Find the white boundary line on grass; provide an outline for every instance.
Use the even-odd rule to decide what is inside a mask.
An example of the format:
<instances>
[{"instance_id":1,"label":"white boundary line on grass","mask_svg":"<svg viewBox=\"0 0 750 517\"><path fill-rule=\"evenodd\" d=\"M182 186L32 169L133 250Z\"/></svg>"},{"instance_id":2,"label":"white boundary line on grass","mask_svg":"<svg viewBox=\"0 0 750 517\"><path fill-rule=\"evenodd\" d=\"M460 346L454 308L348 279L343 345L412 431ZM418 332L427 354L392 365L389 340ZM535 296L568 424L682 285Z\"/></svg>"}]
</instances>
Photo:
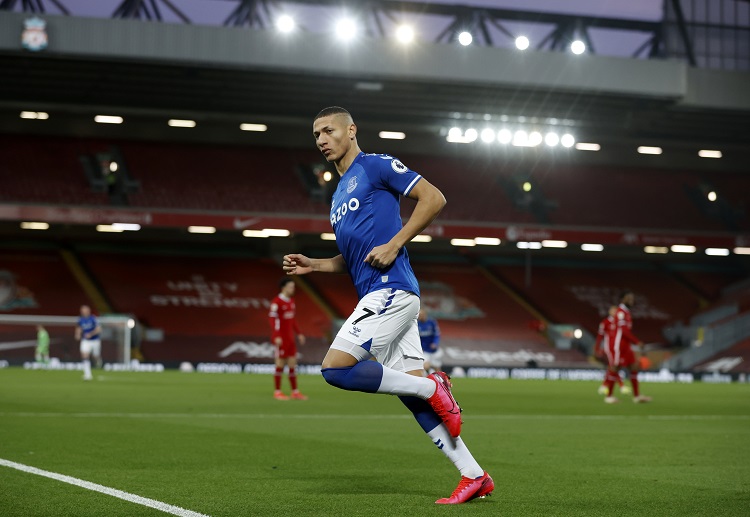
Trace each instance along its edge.
<instances>
[{"instance_id":1,"label":"white boundary line on grass","mask_svg":"<svg viewBox=\"0 0 750 517\"><path fill-rule=\"evenodd\" d=\"M73 477L44 470L0 458L0 466L12 468L20 471L45 477L118 498L133 503L138 504L181 517L208 517L207 515L165 503L101 485Z\"/></svg>"}]
</instances>

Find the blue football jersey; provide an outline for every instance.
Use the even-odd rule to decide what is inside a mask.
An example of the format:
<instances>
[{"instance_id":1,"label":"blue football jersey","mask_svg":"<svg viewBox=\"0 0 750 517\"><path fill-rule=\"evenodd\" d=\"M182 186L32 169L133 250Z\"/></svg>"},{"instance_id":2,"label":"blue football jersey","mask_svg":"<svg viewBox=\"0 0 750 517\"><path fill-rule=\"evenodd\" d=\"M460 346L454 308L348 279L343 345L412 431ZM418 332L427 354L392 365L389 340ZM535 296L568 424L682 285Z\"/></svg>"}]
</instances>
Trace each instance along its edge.
<instances>
[{"instance_id":1,"label":"blue football jersey","mask_svg":"<svg viewBox=\"0 0 750 517\"><path fill-rule=\"evenodd\" d=\"M386 243L402 229L402 221L400 215L400 196L407 196L422 176L411 170L398 160L389 155L360 153L341 178L332 199L330 218L338 247L343 257L360 299L370 292L385 288L394 288L419 294L419 286L410 264L406 247L401 248L394 263L384 269L377 269L364 261L373 248Z\"/></svg>"},{"instance_id":2,"label":"blue football jersey","mask_svg":"<svg viewBox=\"0 0 750 517\"><path fill-rule=\"evenodd\" d=\"M436 320L428 317L427 321L418 320L418 327L422 348L424 352L432 353L437 351L440 339L440 332L438 324Z\"/></svg>"},{"instance_id":3,"label":"blue football jersey","mask_svg":"<svg viewBox=\"0 0 750 517\"><path fill-rule=\"evenodd\" d=\"M84 336L88 333L94 330L98 325L98 321L96 317L91 315L87 317L80 317L78 321L78 325L82 330L82 337L85 339L91 339L89 340L99 339L99 335L98 333L87 338Z\"/></svg>"}]
</instances>

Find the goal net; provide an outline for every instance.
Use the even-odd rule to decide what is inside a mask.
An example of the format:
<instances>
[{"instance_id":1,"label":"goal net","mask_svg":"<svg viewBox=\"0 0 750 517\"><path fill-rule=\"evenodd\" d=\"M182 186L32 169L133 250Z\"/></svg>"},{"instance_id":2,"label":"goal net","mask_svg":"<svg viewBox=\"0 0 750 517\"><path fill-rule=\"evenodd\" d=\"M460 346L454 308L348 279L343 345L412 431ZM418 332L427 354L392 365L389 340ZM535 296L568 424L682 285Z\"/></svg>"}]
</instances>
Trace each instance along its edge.
<instances>
[{"instance_id":1,"label":"goal net","mask_svg":"<svg viewBox=\"0 0 750 517\"><path fill-rule=\"evenodd\" d=\"M75 329L79 318L74 316L0 314L0 360L11 365L19 365L30 363L38 367L63 368L66 363L77 363L81 361L79 343L75 338ZM97 318L102 329L101 340L101 354L103 363L116 363L129 364L131 359L131 348L136 321L131 316L109 315ZM41 325L49 335L49 361L36 362L36 354L38 331Z\"/></svg>"}]
</instances>

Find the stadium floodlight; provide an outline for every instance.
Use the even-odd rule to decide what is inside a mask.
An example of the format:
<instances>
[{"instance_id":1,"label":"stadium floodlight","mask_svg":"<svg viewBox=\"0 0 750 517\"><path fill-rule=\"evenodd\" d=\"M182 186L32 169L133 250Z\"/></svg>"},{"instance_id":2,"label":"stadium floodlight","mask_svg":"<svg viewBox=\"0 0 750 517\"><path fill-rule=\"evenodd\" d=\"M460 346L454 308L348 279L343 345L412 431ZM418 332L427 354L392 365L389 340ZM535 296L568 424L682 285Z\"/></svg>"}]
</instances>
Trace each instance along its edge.
<instances>
[{"instance_id":1,"label":"stadium floodlight","mask_svg":"<svg viewBox=\"0 0 750 517\"><path fill-rule=\"evenodd\" d=\"M345 41L349 41L353 40L356 36L357 32L357 25L353 19L349 18L342 18L336 22L335 29L336 35L340 40Z\"/></svg>"},{"instance_id":2,"label":"stadium floodlight","mask_svg":"<svg viewBox=\"0 0 750 517\"><path fill-rule=\"evenodd\" d=\"M431 242L432 240L432 236L428 235L424 235L420 234L411 239L411 242Z\"/></svg>"},{"instance_id":3,"label":"stadium floodlight","mask_svg":"<svg viewBox=\"0 0 750 517\"><path fill-rule=\"evenodd\" d=\"M333 176L331 172L329 171L324 171L323 174L323 179L325 182L329 182L331 181Z\"/></svg>"},{"instance_id":4,"label":"stadium floodlight","mask_svg":"<svg viewBox=\"0 0 750 517\"><path fill-rule=\"evenodd\" d=\"M707 195L707 199L712 202L715 202L717 199L717 195L715 191L709 191Z\"/></svg>"},{"instance_id":5,"label":"stadium floodlight","mask_svg":"<svg viewBox=\"0 0 750 517\"><path fill-rule=\"evenodd\" d=\"M96 230L97 232L108 233L121 233L125 231L124 229L114 227L113 225L98 225L96 226Z\"/></svg>"},{"instance_id":6,"label":"stadium floodlight","mask_svg":"<svg viewBox=\"0 0 750 517\"><path fill-rule=\"evenodd\" d=\"M132 223L112 223L112 227L116 229L119 229L123 231L138 231L142 228L140 224Z\"/></svg>"},{"instance_id":7,"label":"stadium floodlight","mask_svg":"<svg viewBox=\"0 0 750 517\"><path fill-rule=\"evenodd\" d=\"M540 242L526 242L522 241L517 243L516 245L518 249L541 249L542 247L542 243Z\"/></svg>"},{"instance_id":8,"label":"stadium floodlight","mask_svg":"<svg viewBox=\"0 0 750 517\"><path fill-rule=\"evenodd\" d=\"M734 254L743 255L750 255L750 247L736 247L732 250Z\"/></svg>"},{"instance_id":9,"label":"stadium floodlight","mask_svg":"<svg viewBox=\"0 0 750 517\"><path fill-rule=\"evenodd\" d=\"M528 135L528 139L527 142L529 146L534 147L538 146L542 143L544 138L541 133L537 131L533 131Z\"/></svg>"},{"instance_id":10,"label":"stadium floodlight","mask_svg":"<svg viewBox=\"0 0 750 517\"><path fill-rule=\"evenodd\" d=\"M243 230L242 234L244 237L255 238L268 238L269 236L265 231L261 230L253 230L247 229L249 230Z\"/></svg>"},{"instance_id":11,"label":"stadium floodlight","mask_svg":"<svg viewBox=\"0 0 750 517\"><path fill-rule=\"evenodd\" d=\"M641 154L645 154L658 155L662 154L662 149L661 147L649 146L640 146L637 148L637 152Z\"/></svg>"},{"instance_id":12,"label":"stadium floodlight","mask_svg":"<svg viewBox=\"0 0 750 517\"><path fill-rule=\"evenodd\" d=\"M496 135L494 130L490 128L486 128L482 130L481 134L481 138L483 142L487 143L491 143L495 141Z\"/></svg>"},{"instance_id":13,"label":"stadium floodlight","mask_svg":"<svg viewBox=\"0 0 750 517\"><path fill-rule=\"evenodd\" d=\"M414 40L415 34L414 30L411 25L403 24L396 29L396 38L400 43L405 44L411 43Z\"/></svg>"},{"instance_id":14,"label":"stadium floodlight","mask_svg":"<svg viewBox=\"0 0 750 517\"><path fill-rule=\"evenodd\" d=\"M546 248L565 248L569 245L566 241L562 240L543 240L542 242L542 246Z\"/></svg>"},{"instance_id":15,"label":"stadium floodlight","mask_svg":"<svg viewBox=\"0 0 750 517\"><path fill-rule=\"evenodd\" d=\"M590 243L586 243L581 245L581 250L584 251L595 252L599 252L603 251L604 247L603 245L599 244Z\"/></svg>"},{"instance_id":16,"label":"stadium floodlight","mask_svg":"<svg viewBox=\"0 0 750 517\"><path fill-rule=\"evenodd\" d=\"M544 141L546 145L550 147L554 147L558 145L560 140L559 135L556 133L552 132L548 132L545 136Z\"/></svg>"},{"instance_id":17,"label":"stadium floodlight","mask_svg":"<svg viewBox=\"0 0 750 517\"><path fill-rule=\"evenodd\" d=\"M45 120L49 118L48 113L44 112L21 111L20 118L24 119L41 120Z\"/></svg>"},{"instance_id":18,"label":"stadium floodlight","mask_svg":"<svg viewBox=\"0 0 750 517\"><path fill-rule=\"evenodd\" d=\"M584 53L586 50L586 46L584 42L580 40L576 40L571 43L570 48L571 52L576 55L580 55Z\"/></svg>"},{"instance_id":19,"label":"stadium floodlight","mask_svg":"<svg viewBox=\"0 0 750 517\"><path fill-rule=\"evenodd\" d=\"M711 256L728 256L730 252L729 253L729 249L725 248L708 248L705 250L705 254Z\"/></svg>"},{"instance_id":20,"label":"stadium floodlight","mask_svg":"<svg viewBox=\"0 0 750 517\"><path fill-rule=\"evenodd\" d=\"M49 224L45 222L20 222L20 229L37 230L45 230L49 229Z\"/></svg>"},{"instance_id":21,"label":"stadium floodlight","mask_svg":"<svg viewBox=\"0 0 750 517\"><path fill-rule=\"evenodd\" d=\"M528 133L523 130L517 130L514 134L512 142L512 145L517 146L528 146Z\"/></svg>"},{"instance_id":22,"label":"stadium floodlight","mask_svg":"<svg viewBox=\"0 0 750 517\"><path fill-rule=\"evenodd\" d=\"M285 34L293 32L296 28L296 23L293 17L287 14L283 14L276 19L275 25L278 31Z\"/></svg>"},{"instance_id":23,"label":"stadium floodlight","mask_svg":"<svg viewBox=\"0 0 750 517\"><path fill-rule=\"evenodd\" d=\"M216 233L216 228L211 226L189 226L187 230L189 233L204 234L211 234Z\"/></svg>"},{"instance_id":24,"label":"stadium floodlight","mask_svg":"<svg viewBox=\"0 0 750 517\"><path fill-rule=\"evenodd\" d=\"M117 162L116 161L112 161L111 163L110 161L109 168L110 172L115 172L117 171L119 167Z\"/></svg>"},{"instance_id":25,"label":"stadium floodlight","mask_svg":"<svg viewBox=\"0 0 750 517\"><path fill-rule=\"evenodd\" d=\"M703 158L712 158L717 159L722 158L723 155L721 151L717 150L699 150L698 155Z\"/></svg>"},{"instance_id":26,"label":"stadium floodlight","mask_svg":"<svg viewBox=\"0 0 750 517\"><path fill-rule=\"evenodd\" d=\"M561 136L560 141L561 145L564 147L568 148L572 147L575 143L575 139L572 134L566 133Z\"/></svg>"},{"instance_id":27,"label":"stadium floodlight","mask_svg":"<svg viewBox=\"0 0 750 517\"><path fill-rule=\"evenodd\" d=\"M448 138L451 139L459 139L463 137L461 128L457 127L451 127L448 133Z\"/></svg>"},{"instance_id":28,"label":"stadium floodlight","mask_svg":"<svg viewBox=\"0 0 750 517\"><path fill-rule=\"evenodd\" d=\"M677 253L695 253L696 251L696 247L692 245L672 245L670 249L671 249L672 252Z\"/></svg>"},{"instance_id":29,"label":"stadium floodlight","mask_svg":"<svg viewBox=\"0 0 750 517\"><path fill-rule=\"evenodd\" d=\"M103 124L119 124L123 123L123 117L119 116L103 115L98 115L94 117L95 122Z\"/></svg>"},{"instance_id":30,"label":"stadium floodlight","mask_svg":"<svg viewBox=\"0 0 750 517\"><path fill-rule=\"evenodd\" d=\"M578 328L574 330L573 335L575 339L581 339L583 335L582 329Z\"/></svg>"},{"instance_id":31,"label":"stadium floodlight","mask_svg":"<svg viewBox=\"0 0 750 517\"><path fill-rule=\"evenodd\" d=\"M464 31L459 34L458 39L459 43L463 46L467 46L471 44L473 40L473 37L471 33L467 31Z\"/></svg>"},{"instance_id":32,"label":"stadium floodlight","mask_svg":"<svg viewBox=\"0 0 750 517\"><path fill-rule=\"evenodd\" d=\"M263 132L267 131L268 127L264 124L245 123L240 124L240 129L244 131L259 132Z\"/></svg>"},{"instance_id":33,"label":"stadium floodlight","mask_svg":"<svg viewBox=\"0 0 750 517\"><path fill-rule=\"evenodd\" d=\"M286 237L290 235L291 233L289 230L285 229L278 229L268 228L262 230L264 233L271 237Z\"/></svg>"},{"instance_id":34,"label":"stadium floodlight","mask_svg":"<svg viewBox=\"0 0 750 517\"><path fill-rule=\"evenodd\" d=\"M474 240L477 245L490 245L495 246L500 245L502 241L498 238L488 237L476 237Z\"/></svg>"},{"instance_id":35,"label":"stadium floodlight","mask_svg":"<svg viewBox=\"0 0 750 517\"><path fill-rule=\"evenodd\" d=\"M645 246L644 248L644 252L648 254L666 254L669 252L669 248L665 246Z\"/></svg>"},{"instance_id":36,"label":"stadium floodlight","mask_svg":"<svg viewBox=\"0 0 750 517\"><path fill-rule=\"evenodd\" d=\"M504 129L499 130L497 134L497 139L499 143L504 144L508 144L512 141L513 137L513 133L509 130L504 128Z\"/></svg>"},{"instance_id":37,"label":"stadium floodlight","mask_svg":"<svg viewBox=\"0 0 750 517\"><path fill-rule=\"evenodd\" d=\"M532 184L529 182L527 181L523 183L522 188L524 192L530 192L532 189Z\"/></svg>"},{"instance_id":38,"label":"stadium floodlight","mask_svg":"<svg viewBox=\"0 0 750 517\"><path fill-rule=\"evenodd\" d=\"M600 144L594 143L589 143L579 142L575 144L575 148L578 150L585 151L599 151L601 148Z\"/></svg>"},{"instance_id":39,"label":"stadium floodlight","mask_svg":"<svg viewBox=\"0 0 750 517\"><path fill-rule=\"evenodd\" d=\"M475 128L470 128L465 131L464 135L464 139L468 142L472 142L476 140L478 136L478 132Z\"/></svg>"},{"instance_id":40,"label":"stadium floodlight","mask_svg":"<svg viewBox=\"0 0 750 517\"><path fill-rule=\"evenodd\" d=\"M402 140L406 138L406 134L402 132L392 131L380 131L378 136L382 139Z\"/></svg>"},{"instance_id":41,"label":"stadium floodlight","mask_svg":"<svg viewBox=\"0 0 750 517\"><path fill-rule=\"evenodd\" d=\"M335 234L333 233L321 233L320 236L321 240L330 241L335 241L336 239Z\"/></svg>"},{"instance_id":42,"label":"stadium floodlight","mask_svg":"<svg viewBox=\"0 0 750 517\"><path fill-rule=\"evenodd\" d=\"M169 119L167 124L171 127L193 128L196 127L196 123L194 120L182 119Z\"/></svg>"},{"instance_id":43,"label":"stadium floodlight","mask_svg":"<svg viewBox=\"0 0 750 517\"><path fill-rule=\"evenodd\" d=\"M520 36L515 39L515 45L518 50L525 50L529 47L530 43L529 39L525 36Z\"/></svg>"},{"instance_id":44,"label":"stadium floodlight","mask_svg":"<svg viewBox=\"0 0 750 517\"><path fill-rule=\"evenodd\" d=\"M450 240L450 244L454 246L463 247L472 247L476 246L474 239L456 238Z\"/></svg>"}]
</instances>

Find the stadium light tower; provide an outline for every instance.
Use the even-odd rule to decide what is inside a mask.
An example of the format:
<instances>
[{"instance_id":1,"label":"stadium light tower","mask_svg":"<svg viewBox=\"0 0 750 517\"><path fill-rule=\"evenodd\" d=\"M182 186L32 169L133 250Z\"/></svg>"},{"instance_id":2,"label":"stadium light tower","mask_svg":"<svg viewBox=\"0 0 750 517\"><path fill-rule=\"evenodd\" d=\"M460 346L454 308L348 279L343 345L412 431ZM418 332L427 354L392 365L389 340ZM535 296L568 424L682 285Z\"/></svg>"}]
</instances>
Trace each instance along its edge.
<instances>
[{"instance_id":1,"label":"stadium light tower","mask_svg":"<svg viewBox=\"0 0 750 517\"><path fill-rule=\"evenodd\" d=\"M515 45L518 50L525 50L529 47L530 43L529 39L525 36L520 36L515 39Z\"/></svg>"},{"instance_id":2,"label":"stadium light tower","mask_svg":"<svg viewBox=\"0 0 750 517\"><path fill-rule=\"evenodd\" d=\"M406 24L402 24L397 28L396 33L396 38L400 43L404 44L408 44L412 42L415 38L415 34L414 30L411 25Z\"/></svg>"},{"instance_id":3,"label":"stadium light tower","mask_svg":"<svg viewBox=\"0 0 750 517\"><path fill-rule=\"evenodd\" d=\"M282 33L289 33L293 32L296 28L296 23L294 19L289 15L285 14L280 16L276 20L275 25L278 31Z\"/></svg>"},{"instance_id":4,"label":"stadium light tower","mask_svg":"<svg viewBox=\"0 0 750 517\"><path fill-rule=\"evenodd\" d=\"M336 22L335 31L338 38L343 41L350 41L354 39L356 35L357 31L357 26L354 20L347 18L342 18Z\"/></svg>"},{"instance_id":5,"label":"stadium light tower","mask_svg":"<svg viewBox=\"0 0 750 517\"><path fill-rule=\"evenodd\" d=\"M583 54L586 50L586 44L581 40L575 40L571 43L570 48L571 50L574 54L579 55Z\"/></svg>"}]
</instances>

